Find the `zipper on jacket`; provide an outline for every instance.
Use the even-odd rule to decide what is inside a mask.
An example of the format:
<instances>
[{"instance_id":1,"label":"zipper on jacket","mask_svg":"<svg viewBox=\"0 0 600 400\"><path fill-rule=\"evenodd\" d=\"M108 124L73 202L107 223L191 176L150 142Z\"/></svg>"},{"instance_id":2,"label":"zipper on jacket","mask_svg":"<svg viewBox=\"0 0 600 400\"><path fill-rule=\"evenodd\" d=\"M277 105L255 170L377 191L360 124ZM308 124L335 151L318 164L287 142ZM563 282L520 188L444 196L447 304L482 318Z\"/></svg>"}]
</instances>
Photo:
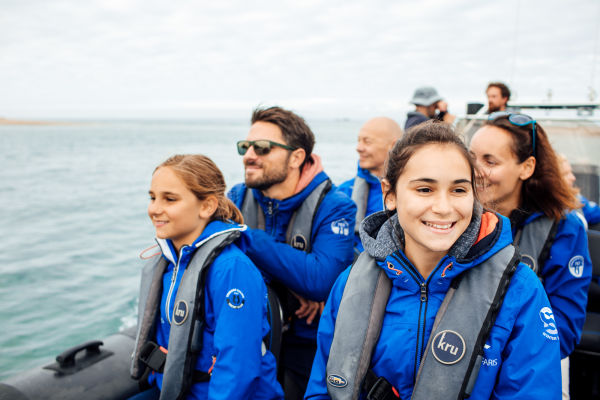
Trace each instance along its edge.
<instances>
[{"instance_id":1,"label":"zipper on jacket","mask_svg":"<svg viewBox=\"0 0 600 400\"><path fill-rule=\"evenodd\" d=\"M165 312L168 321L171 326L170 304L171 302L171 296L172 296L176 280L178 273L180 262L182 258L184 246L180 250L179 256L176 264L173 270L173 273L171 278L171 282L167 296L167 300L165 304Z\"/></svg>"},{"instance_id":2,"label":"zipper on jacket","mask_svg":"<svg viewBox=\"0 0 600 400\"><path fill-rule=\"evenodd\" d=\"M441 266L445 264L447 256L444 256L432 271L426 280L423 280L420 274L410 261L400 252L392 253L392 257L393 257L406 267L407 271L419 286L420 304L418 321L416 347L413 375L413 382L416 381L416 378L424 350L425 345L424 340L426 332L426 323L428 300L428 285L432 277L434 276Z\"/></svg>"},{"instance_id":3,"label":"zipper on jacket","mask_svg":"<svg viewBox=\"0 0 600 400\"><path fill-rule=\"evenodd\" d=\"M265 231L270 233L271 236L277 236L275 220L275 214L277 210L278 206L274 201L271 200L267 202L267 208L265 218Z\"/></svg>"}]
</instances>

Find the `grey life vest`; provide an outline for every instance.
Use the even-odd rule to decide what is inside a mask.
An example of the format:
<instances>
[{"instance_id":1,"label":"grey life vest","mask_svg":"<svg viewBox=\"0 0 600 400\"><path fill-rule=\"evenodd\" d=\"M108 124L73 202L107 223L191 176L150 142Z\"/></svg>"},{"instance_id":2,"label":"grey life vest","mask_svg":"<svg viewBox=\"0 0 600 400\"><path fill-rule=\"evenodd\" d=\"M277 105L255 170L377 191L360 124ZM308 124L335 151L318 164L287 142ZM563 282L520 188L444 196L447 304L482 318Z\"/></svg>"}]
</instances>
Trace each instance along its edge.
<instances>
[{"instance_id":1,"label":"grey life vest","mask_svg":"<svg viewBox=\"0 0 600 400\"><path fill-rule=\"evenodd\" d=\"M319 206L325 196L332 186L331 181L328 179L318 185L305 199L300 206L295 211L290 219L286 233L286 242L291 246L297 249L310 253L311 249L311 238L313 221ZM241 210L245 224L254 229L265 230L265 217L264 212L254 195L251 189L247 187Z\"/></svg>"},{"instance_id":2,"label":"grey life vest","mask_svg":"<svg viewBox=\"0 0 600 400\"><path fill-rule=\"evenodd\" d=\"M513 244L517 246L522 256L522 262L529 266L538 276L541 276L541 269L547 258L557 232L558 226L557 222L545 216L542 216L517 230L514 237Z\"/></svg>"},{"instance_id":3,"label":"grey life vest","mask_svg":"<svg viewBox=\"0 0 600 400\"><path fill-rule=\"evenodd\" d=\"M246 227L237 227L220 232L199 243L196 251L184 272L176 295L168 346L168 350L163 373L163 384L159 399L177 399L184 398L191 385L195 366L195 356L201 351L204 320L204 276L209 266L224 248L240 237L240 231ZM162 277L169 262L161 256L155 256L147 262L142 271L139 305L137 334L134 352L132 356L131 376L135 379L140 379L146 369L139 359L141 350L145 343L153 339L155 332L155 323L160 305L162 290Z\"/></svg>"},{"instance_id":4,"label":"grey life vest","mask_svg":"<svg viewBox=\"0 0 600 400\"><path fill-rule=\"evenodd\" d=\"M412 397L417 400L460 399L468 396L474 386L483 357L483 348L501 305L509 283L519 261L519 254L513 246L507 246L481 264L466 271L453 281L438 311L417 375ZM360 396L363 380L369 369L373 352L378 341L392 284L386 274L369 254L363 252L351 269L338 310L333 339L327 364L327 386L329 395L335 400L356 400Z\"/></svg>"},{"instance_id":5,"label":"grey life vest","mask_svg":"<svg viewBox=\"0 0 600 400\"><path fill-rule=\"evenodd\" d=\"M361 221L365 218L368 203L369 191L369 184L363 177L356 176L354 180L352 193L351 198L356 205L357 209L355 223L355 227L354 232L358 235Z\"/></svg>"}]
</instances>

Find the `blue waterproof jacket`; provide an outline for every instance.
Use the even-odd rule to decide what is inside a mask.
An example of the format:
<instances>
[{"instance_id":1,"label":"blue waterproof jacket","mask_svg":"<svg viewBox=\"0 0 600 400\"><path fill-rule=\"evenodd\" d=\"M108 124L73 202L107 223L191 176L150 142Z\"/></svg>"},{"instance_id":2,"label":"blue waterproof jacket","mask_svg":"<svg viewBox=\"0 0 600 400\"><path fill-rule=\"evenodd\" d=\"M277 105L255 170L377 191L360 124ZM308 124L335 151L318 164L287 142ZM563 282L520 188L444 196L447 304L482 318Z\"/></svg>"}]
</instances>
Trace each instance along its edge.
<instances>
[{"instance_id":1,"label":"blue waterproof jacket","mask_svg":"<svg viewBox=\"0 0 600 400\"><path fill-rule=\"evenodd\" d=\"M286 232L291 216L304 200L317 186L328 178L324 172L319 172L305 189L289 198L282 200L278 200L266 197L257 189L252 189L255 197L265 214L265 230L249 229L252 239L248 246L246 253L259 269L269 278L275 279L305 298L316 301L325 301L337 277L353 259L353 232L356 208L351 200L334 187L326 194L317 211L313 221L311 239L312 252L308 253L294 248L286 243ZM315 340L317 324L307 325L305 319L295 321L292 327L294 335L307 339ZM228 196L240 209L247 189L244 184L238 184L232 188ZM338 229L345 225L348 229Z\"/></svg>"},{"instance_id":2,"label":"blue waterproof jacket","mask_svg":"<svg viewBox=\"0 0 600 400\"><path fill-rule=\"evenodd\" d=\"M371 368L376 375L385 377L397 390L401 399L409 399L412 394L416 376L438 310L454 278L470 268L474 268L512 242L509 219L498 215L495 219L486 213L485 222L474 221L471 225L479 232L476 244L467 244L462 253L468 252L466 256L456 258L454 250L460 247L456 243L425 280L400 249L396 232L402 231L395 214L383 224L379 213L366 218L361 227L361 235L365 249L371 255L388 253L387 257L380 257L377 262L391 280L392 285L380 336L371 360ZM559 340L556 330L550 324L552 315L540 310L549 307L549 301L538 278L527 266L521 263L514 274L497 317L484 346L483 360L470 399L561 399L561 386ZM349 267L336 281L322 315L318 333L318 346L305 399L328 399L326 379L326 367L333 336L338 309L350 269ZM421 283L427 286L426 299L421 301ZM431 382L432 385L444 385L444 382Z\"/></svg>"},{"instance_id":3,"label":"blue waterproof jacket","mask_svg":"<svg viewBox=\"0 0 600 400\"><path fill-rule=\"evenodd\" d=\"M205 285L205 322L203 334L203 346L196 362L196 370L207 372L212 368L211 381L194 384L187 399L283 399L283 393L280 385L276 379L276 362L272 353L261 354L261 340L270 330L267 318L267 290L261 274L246 255L236 245L231 244L221 252L209 267ZM233 223L214 221L207 225L203 232L192 245L183 247L178 255L170 240L157 239L163 256L170 262L163 276L163 288L157 324L156 339L158 344L168 349L170 322L179 283L193 255L192 250L195 244L218 232L231 228ZM244 300L241 307L235 308L229 304L228 297L241 294ZM160 390L162 386L162 374L152 373L149 379L150 383L155 383ZM179 262L178 274L173 278L174 267ZM169 289L174 279L173 290Z\"/></svg>"},{"instance_id":4,"label":"blue waterproof jacket","mask_svg":"<svg viewBox=\"0 0 600 400\"><path fill-rule=\"evenodd\" d=\"M414 126L429 120L430 118L420 112L416 111L412 111L407 113L407 118L405 123L404 130L406 131Z\"/></svg>"},{"instance_id":5,"label":"blue waterproof jacket","mask_svg":"<svg viewBox=\"0 0 600 400\"><path fill-rule=\"evenodd\" d=\"M360 168L358 164L357 171L357 175L367 181L369 185L369 192L366 212L365 213L365 218L375 212L384 210L381 186L379 178L371 174L368 170ZM352 193L354 186L354 178L346 181L339 186L338 190L344 193L349 197L352 197ZM355 248L361 252L364 250L359 234L355 234L354 243ZM356 221L356 224L360 224L362 221Z\"/></svg>"},{"instance_id":6,"label":"blue waterproof jacket","mask_svg":"<svg viewBox=\"0 0 600 400\"><path fill-rule=\"evenodd\" d=\"M596 203L587 199L583 195L579 195L578 198L583 205L582 210L586 220L589 225L595 224L600 222L600 206Z\"/></svg>"},{"instance_id":7,"label":"blue waterproof jacket","mask_svg":"<svg viewBox=\"0 0 600 400\"><path fill-rule=\"evenodd\" d=\"M592 267L588 247L588 241L585 227L575 212L569 212L559 223L557 232L547 260L541 268L541 278L552 307L560 336L561 358L568 357L580 339L586 314L587 294L591 279ZM543 213L536 212L526 218L523 224L526 225L543 216ZM519 227L518 225L513 227L513 235Z\"/></svg>"}]
</instances>

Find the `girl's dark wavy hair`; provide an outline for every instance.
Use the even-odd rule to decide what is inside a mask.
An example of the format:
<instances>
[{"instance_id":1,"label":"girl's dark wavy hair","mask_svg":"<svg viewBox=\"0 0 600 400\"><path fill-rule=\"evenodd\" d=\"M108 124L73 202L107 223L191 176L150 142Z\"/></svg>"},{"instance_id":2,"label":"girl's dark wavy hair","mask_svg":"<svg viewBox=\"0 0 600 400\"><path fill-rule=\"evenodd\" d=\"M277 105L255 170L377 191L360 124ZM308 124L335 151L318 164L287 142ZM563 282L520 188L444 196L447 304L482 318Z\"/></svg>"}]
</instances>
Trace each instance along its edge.
<instances>
[{"instance_id":1,"label":"girl's dark wavy hair","mask_svg":"<svg viewBox=\"0 0 600 400\"><path fill-rule=\"evenodd\" d=\"M533 211L539 211L551 219L558 220L564 215L567 210L572 210L578 208L578 202L576 198L576 191L567 184L561 174L558 157L553 149L543 128L537 122L535 128L536 138L535 143L536 147L535 154L536 163L534 172L531 177L524 181L521 190L522 208ZM486 125L498 127L509 133L512 139L511 149L520 163L524 162L527 158L533 155L532 125L516 126L508 120L508 114L486 122Z\"/></svg>"},{"instance_id":2,"label":"girl's dark wavy hair","mask_svg":"<svg viewBox=\"0 0 600 400\"><path fill-rule=\"evenodd\" d=\"M471 186L475 201L478 201L477 193L475 189L475 164L462 138L458 136L450 125L436 120L431 120L410 128L394 146L389 152L385 165L385 172L384 176L390 186L390 190L384 194L384 200L390 192L395 193L398 179L403 172L408 162L412 156L417 150L426 145L433 144L452 145L457 148L468 162L471 174Z\"/></svg>"}]
</instances>

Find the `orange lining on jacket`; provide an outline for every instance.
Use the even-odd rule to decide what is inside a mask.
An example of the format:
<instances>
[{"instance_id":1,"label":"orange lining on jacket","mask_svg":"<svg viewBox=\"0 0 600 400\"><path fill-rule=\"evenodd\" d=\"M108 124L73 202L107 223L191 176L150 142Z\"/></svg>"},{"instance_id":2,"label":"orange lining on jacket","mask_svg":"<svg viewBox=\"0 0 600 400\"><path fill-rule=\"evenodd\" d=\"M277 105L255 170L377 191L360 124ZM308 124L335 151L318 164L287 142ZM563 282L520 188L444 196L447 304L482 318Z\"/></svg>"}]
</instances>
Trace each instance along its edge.
<instances>
[{"instance_id":1,"label":"orange lining on jacket","mask_svg":"<svg viewBox=\"0 0 600 400\"><path fill-rule=\"evenodd\" d=\"M475 243L477 243L485 237L492 233L498 223L498 218L495 213L489 212L484 212L481 217L481 222L480 231L477 239Z\"/></svg>"}]
</instances>

